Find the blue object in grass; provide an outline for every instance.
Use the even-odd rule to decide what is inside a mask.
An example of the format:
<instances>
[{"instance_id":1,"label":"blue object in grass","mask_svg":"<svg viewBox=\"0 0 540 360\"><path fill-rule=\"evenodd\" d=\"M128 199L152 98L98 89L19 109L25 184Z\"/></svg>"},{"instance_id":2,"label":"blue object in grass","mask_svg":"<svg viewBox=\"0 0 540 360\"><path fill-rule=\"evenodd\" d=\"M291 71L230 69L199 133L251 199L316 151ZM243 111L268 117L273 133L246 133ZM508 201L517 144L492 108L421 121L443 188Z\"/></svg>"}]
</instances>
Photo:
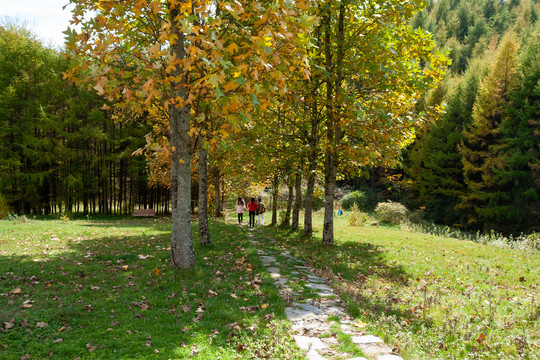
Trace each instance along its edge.
<instances>
[{"instance_id":1,"label":"blue object in grass","mask_svg":"<svg viewBox=\"0 0 540 360\"><path fill-rule=\"evenodd\" d=\"M343 215L343 213L342 209L339 209L338 211L338 215Z\"/></svg>"}]
</instances>

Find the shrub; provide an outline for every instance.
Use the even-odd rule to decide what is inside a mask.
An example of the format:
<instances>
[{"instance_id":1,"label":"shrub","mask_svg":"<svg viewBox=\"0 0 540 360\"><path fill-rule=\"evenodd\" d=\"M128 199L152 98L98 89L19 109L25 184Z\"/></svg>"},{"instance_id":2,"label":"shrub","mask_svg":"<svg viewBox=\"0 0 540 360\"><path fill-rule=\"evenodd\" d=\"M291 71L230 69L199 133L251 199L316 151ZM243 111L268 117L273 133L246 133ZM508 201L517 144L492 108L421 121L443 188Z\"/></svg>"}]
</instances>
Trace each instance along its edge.
<instances>
[{"instance_id":1,"label":"shrub","mask_svg":"<svg viewBox=\"0 0 540 360\"><path fill-rule=\"evenodd\" d=\"M372 189L368 189L364 190L359 190L349 193L343 197L340 201L341 205L344 210L350 210L355 202L361 211L369 212L373 211L375 207L379 200L376 192Z\"/></svg>"},{"instance_id":2,"label":"shrub","mask_svg":"<svg viewBox=\"0 0 540 360\"><path fill-rule=\"evenodd\" d=\"M348 225L353 226L362 226L367 222L369 218L367 214L360 211L356 203L353 203L353 206L351 207L351 211L348 222Z\"/></svg>"},{"instance_id":3,"label":"shrub","mask_svg":"<svg viewBox=\"0 0 540 360\"><path fill-rule=\"evenodd\" d=\"M375 212L380 221L388 224L395 225L407 220L408 212L406 207L400 203L388 201L389 202L379 203L376 208Z\"/></svg>"},{"instance_id":4,"label":"shrub","mask_svg":"<svg viewBox=\"0 0 540 360\"><path fill-rule=\"evenodd\" d=\"M341 205L344 210L350 210L356 205L358 210L362 209L365 210L368 205L368 200L366 194L362 191L354 191L344 196L341 200Z\"/></svg>"}]
</instances>

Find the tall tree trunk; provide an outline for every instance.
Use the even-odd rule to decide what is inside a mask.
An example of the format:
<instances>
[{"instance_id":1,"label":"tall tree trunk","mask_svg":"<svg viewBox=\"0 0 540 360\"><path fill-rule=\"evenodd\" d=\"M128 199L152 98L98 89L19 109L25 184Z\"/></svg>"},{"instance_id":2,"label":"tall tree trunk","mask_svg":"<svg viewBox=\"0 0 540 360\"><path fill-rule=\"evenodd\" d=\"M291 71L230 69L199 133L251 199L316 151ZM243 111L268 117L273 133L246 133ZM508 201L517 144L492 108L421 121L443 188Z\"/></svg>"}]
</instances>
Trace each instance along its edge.
<instances>
[{"instance_id":1,"label":"tall tree trunk","mask_svg":"<svg viewBox=\"0 0 540 360\"><path fill-rule=\"evenodd\" d=\"M328 245L334 244L334 198L337 175L337 170L339 155L339 147L342 137L342 131L339 125L339 109L334 102L335 98L339 98L342 80L342 72L344 53L344 19L345 7L344 3L339 3L338 26L335 42L337 46L335 57L335 64L332 64L334 43L331 38L332 33L331 8L328 8L327 12L324 17L325 35L324 43L325 61L325 65L328 72L333 75L326 80L327 124L326 136L327 148L325 155L325 210L322 243Z\"/></svg>"},{"instance_id":2,"label":"tall tree trunk","mask_svg":"<svg viewBox=\"0 0 540 360\"><path fill-rule=\"evenodd\" d=\"M190 139L189 135L190 125L190 109L182 103L182 107L171 106L169 111L170 123L171 167L171 191L172 213L171 244L171 263L175 268L185 269L194 268L195 260L193 249L193 243L191 217L191 178ZM185 70L177 65L174 75L181 80L177 83L172 85L171 99L179 99L187 100L186 79ZM176 22L173 22L173 31L177 37L177 42L171 45L171 53L180 59L184 59L186 55L184 45L184 33L177 26ZM170 9L172 19L176 18L179 14L179 8L175 7Z\"/></svg>"},{"instance_id":3,"label":"tall tree trunk","mask_svg":"<svg viewBox=\"0 0 540 360\"><path fill-rule=\"evenodd\" d=\"M315 179L315 173L311 169L311 164L310 166L310 170L308 174L307 183L305 204L304 225L304 236L311 237L313 232L312 220L313 210L313 202Z\"/></svg>"},{"instance_id":4,"label":"tall tree trunk","mask_svg":"<svg viewBox=\"0 0 540 360\"><path fill-rule=\"evenodd\" d=\"M214 184L215 190L215 217L217 218L221 218L222 216L221 191L221 173L220 169L216 166L215 171L215 180Z\"/></svg>"},{"instance_id":5,"label":"tall tree trunk","mask_svg":"<svg viewBox=\"0 0 540 360\"><path fill-rule=\"evenodd\" d=\"M280 224L280 225L288 227L290 226L291 213L292 209L293 199L293 195L294 185L291 178L289 176L288 187L288 195L287 208L284 220L282 224Z\"/></svg>"},{"instance_id":6,"label":"tall tree trunk","mask_svg":"<svg viewBox=\"0 0 540 360\"><path fill-rule=\"evenodd\" d=\"M210 245L211 243L208 221L208 206L207 165L208 152L206 148L203 147L204 143L205 142L201 141L199 151L199 197L198 201L199 215L199 238L200 244L206 245Z\"/></svg>"},{"instance_id":7,"label":"tall tree trunk","mask_svg":"<svg viewBox=\"0 0 540 360\"><path fill-rule=\"evenodd\" d=\"M273 195L272 214L272 218L271 225L276 225L277 223L277 210L279 189L279 178L277 174L275 174L272 182L273 188Z\"/></svg>"},{"instance_id":8,"label":"tall tree trunk","mask_svg":"<svg viewBox=\"0 0 540 360\"><path fill-rule=\"evenodd\" d=\"M302 178L301 174L300 173L296 175L295 182L295 199L292 217L292 221L291 228L293 230L298 230L299 226L299 214L301 206L302 198L301 186Z\"/></svg>"}]
</instances>

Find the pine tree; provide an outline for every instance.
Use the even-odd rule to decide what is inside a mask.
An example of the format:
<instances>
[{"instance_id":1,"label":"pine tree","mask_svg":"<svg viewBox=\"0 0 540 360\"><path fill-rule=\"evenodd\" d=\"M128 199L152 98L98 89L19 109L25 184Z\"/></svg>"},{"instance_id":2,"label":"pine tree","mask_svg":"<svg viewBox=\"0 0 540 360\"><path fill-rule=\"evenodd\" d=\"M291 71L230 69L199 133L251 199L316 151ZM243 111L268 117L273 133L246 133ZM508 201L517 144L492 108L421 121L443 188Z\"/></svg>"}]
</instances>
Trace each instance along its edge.
<instances>
[{"instance_id":1,"label":"pine tree","mask_svg":"<svg viewBox=\"0 0 540 360\"><path fill-rule=\"evenodd\" d=\"M510 232L537 231L540 223L540 108L540 57L540 47L539 34L534 34L530 39L523 52L518 73L519 73L516 89L510 94L511 103L508 109L508 114L501 123L502 142L507 148L505 156L506 167L495 174L499 186L509 189L509 205L505 208L506 223Z\"/></svg>"},{"instance_id":2,"label":"pine tree","mask_svg":"<svg viewBox=\"0 0 540 360\"><path fill-rule=\"evenodd\" d=\"M507 113L506 107L508 106L510 92L516 87L516 71L517 67L516 56L518 45L513 36L509 35L503 41L498 51L497 58L490 68L489 74L481 84L479 92L473 111L473 122L469 128L463 131L463 142L459 147L463 162L465 182L467 186L467 192L461 197L457 208L466 212L469 224L476 228L486 230L490 228L500 228L503 223L504 215L509 203L508 188L498 186L496 173L506 167L505 156L508 146L502 140L500 126Z\"/></svg>"},{"instance_id":3,"label":"pine tree","mask_svg":"<svg viewBox=\"0 0 540 360\"><path fill-rule=\"evenodd\" d=\"M464 194L465 187L463 175L463 165L457 149L458 145L463 139L462 132L465 127L470 125L472 121L472 111L480 80L485 72L485 66L479 62L475 62L462 77L449 84L449 88L445 97L447 105L445 113L433 126L422 134L410 150L408 155L411 160L404 164L405 171L412 184L415 199L412 205L416 207L425 207L425 215L427 219L440 224L453 225L461 223L464 219L461 213L455 209L460 196Z\"/></svg>"}]
</instances>

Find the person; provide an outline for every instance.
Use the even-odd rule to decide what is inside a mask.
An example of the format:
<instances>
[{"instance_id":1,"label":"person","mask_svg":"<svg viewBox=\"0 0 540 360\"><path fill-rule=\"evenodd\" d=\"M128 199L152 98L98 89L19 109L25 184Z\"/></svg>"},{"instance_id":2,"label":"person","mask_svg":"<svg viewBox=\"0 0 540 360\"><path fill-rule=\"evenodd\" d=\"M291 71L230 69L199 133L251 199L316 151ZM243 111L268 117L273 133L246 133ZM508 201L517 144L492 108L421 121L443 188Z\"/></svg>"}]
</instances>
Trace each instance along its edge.
<instances>
[{"instance_id":1,"label":"person","mask_svg":"<svg viewBox=\"0 0 540 360\"><path fill-rule=\"evenodd\" d=\"M248 204L249 218L249 227L254 227L255 223L255 216L257 208L257 202L256 202L254 197L253 196Z\"/></svg>"},{"instance_id":2,"label":"person","mask_svg":"<svg viewBox=\"0 0 540 360\"><path fill-rule=\"evenodd\" d=\"M266 210L264 203L263 203L261 198L259 196L258 201L257 211L258 219L258 224L260 225L264 225L264 213Z\"/></svg>"},{"instance_id":3,"label":"person","mask_svg":"<svg viewBox=\"0 0 540 360\"><path fill-rule=\"evenodd\" d=\"M243 220L243 214L246 208L245 205L245 203L242 197L240 196L239 195L237 202L237 206L236 210L238 217L238 223L241 224L242 224Z\"/></svg>"}]
</instances>

